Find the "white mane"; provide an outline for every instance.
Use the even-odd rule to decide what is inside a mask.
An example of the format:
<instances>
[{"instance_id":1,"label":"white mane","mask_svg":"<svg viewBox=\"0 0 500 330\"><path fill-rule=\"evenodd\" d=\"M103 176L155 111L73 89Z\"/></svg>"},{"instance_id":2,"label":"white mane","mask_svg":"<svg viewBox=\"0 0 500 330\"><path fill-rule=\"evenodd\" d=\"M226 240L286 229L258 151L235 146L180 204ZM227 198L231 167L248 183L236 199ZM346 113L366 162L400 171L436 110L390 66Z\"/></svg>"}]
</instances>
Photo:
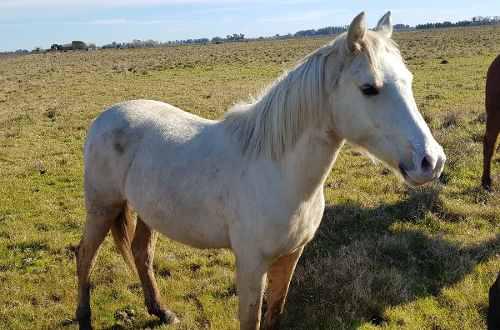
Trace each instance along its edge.
<instances>
[{"instance_id":1,"label":"white mane","mask_svg":"<svg viewBox=\"0 0 500 330\"><path fill-rule=\"evenodd\" d=\"M334 88L335 82L339 77L344 63L350 54L345 47L345 33L330 43L318 49L301 60L294 69L285 73L262 92L260 96L248 103L241 103L234 105L225 116L224 121L228 129L236 138L241 143L243 154L253 158L261 157L276 159L280 159L284 153L295 145L304 129L325 117L321 115L326 99L325 88ZM376 50L380 44L392 50L398 52L393 42L388 39L378 37L373 34L368 34L361 51L366 51L368 57L372 59L372 64L376 66ZM326 77L326 63L330 56L334 57L332 63L337 66L336 70L331 70L337 77Z\"/></svg>"},{"instance_id":2,"label":"white mane","mask_svg":"<svg viewBox=\"0 0 500 330\"><path fill-rule=\"evenodd\" d=\"M279 159L290 147L294 146L304 128L320 118L319 112L322 108L322 102L324 101L325 73L324 67L326 58L326 48L333 49L333 43L314 52L302 59L294 69L285 73L267 88L263 92L259 97L249 104L240 103L234 106L225 116L225 122L228 128L242 144L243 153L252 157L264 156L268 158Z\"/></svg>"}]
</instances>

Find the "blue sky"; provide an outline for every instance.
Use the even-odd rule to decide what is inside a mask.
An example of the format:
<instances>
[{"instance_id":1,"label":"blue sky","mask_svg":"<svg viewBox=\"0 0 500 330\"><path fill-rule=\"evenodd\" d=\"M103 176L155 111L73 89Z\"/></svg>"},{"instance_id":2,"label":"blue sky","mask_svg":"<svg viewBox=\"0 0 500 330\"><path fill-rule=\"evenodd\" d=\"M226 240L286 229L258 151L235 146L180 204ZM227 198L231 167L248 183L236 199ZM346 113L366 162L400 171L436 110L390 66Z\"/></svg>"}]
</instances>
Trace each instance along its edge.
<instances>
[{"instance_id":1,"label":"blue sky","mask_svg":"<svg viewBox=\"0 0 500 330\"><path fill-rule=\"evenodd\" d=\"M476 2L460 0L436 0L402 1L382 0L376 1L334 0L137 0L0 0L0 50L31 49L37 46L47 48L53 43L62 43L78 40L95 43L99 45L113 41L129 41L133 39L151 39L163 41L192 38L222 36L234 33L243 33L250 37L292 33L302 29L315 28L333 25L347 25L353 16L363 10L367 12L370 25L374 25L379 17L388 10L392 10L394 23L403 23L413 25L420 23L447 20L456 21L477 16L500 15L500 0L485 0Z\"/></svg>"}]
</instances>

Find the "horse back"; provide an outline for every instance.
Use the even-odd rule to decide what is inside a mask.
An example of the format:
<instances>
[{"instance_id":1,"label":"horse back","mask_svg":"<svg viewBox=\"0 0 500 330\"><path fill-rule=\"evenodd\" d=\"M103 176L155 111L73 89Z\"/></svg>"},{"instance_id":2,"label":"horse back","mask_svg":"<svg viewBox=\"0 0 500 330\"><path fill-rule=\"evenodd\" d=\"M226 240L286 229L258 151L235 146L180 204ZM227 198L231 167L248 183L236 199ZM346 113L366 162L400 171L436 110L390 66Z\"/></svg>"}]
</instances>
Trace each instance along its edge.
<instances>
[{"instance_id":1,"label":"horse back","mask_svg":"<svg viewBox=\"0 0 500 330\"><path fill-rule=\"evenodd\" d=\"M85 180L86 196L92 199L100 199L116 203L124 199L124 184L129 169L139 151L149 148L154 144L159 145L176 145L194 135L207 121L165 103L145 100L135 100L116 104L107 109L96 118L88 131L84 152ZM161 155L161 150L157 153Z\"/></svg>"}]
</instances>

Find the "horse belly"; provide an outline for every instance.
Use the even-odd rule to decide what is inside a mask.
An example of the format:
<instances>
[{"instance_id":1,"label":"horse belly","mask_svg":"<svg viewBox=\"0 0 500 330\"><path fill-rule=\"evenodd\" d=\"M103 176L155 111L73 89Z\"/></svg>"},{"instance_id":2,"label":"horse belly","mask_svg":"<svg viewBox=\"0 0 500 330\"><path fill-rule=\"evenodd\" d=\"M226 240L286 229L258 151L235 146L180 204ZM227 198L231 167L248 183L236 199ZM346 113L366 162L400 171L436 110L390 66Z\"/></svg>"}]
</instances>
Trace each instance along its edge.
<instances>
[{"instance_id":1,"label":"horse belly","mask_svg":"<svg viewBox=\"0 0 500 330\"><path fill-rule=\"evenodd\" d=\"M230 247L230 242L226 225L227 213L223 204L215 198L206 195L202 198L198 195L191 192L179 191L173 188L159 191L152 189L145 193L141 194L128 193L127 199L131 206L150 227L170 238L176 241L198 248L225 248Z\"/></svg>"},{"instance_id":2,"label":"horse belly","mask_svg":"<svg viewBox=\"0 0 500 330\"><path fill-rule=\"evenodd\" d=\"M225 224L219 219L215 218L207 212L202 211L198 212L194 212L191 210L179 210L173 214L175 215L163 214L160 211L160 216L156 217L152 217L145 221L153 228L173 240L198 248L230 248L230 242Z\"/></svg>"}]
</instances>

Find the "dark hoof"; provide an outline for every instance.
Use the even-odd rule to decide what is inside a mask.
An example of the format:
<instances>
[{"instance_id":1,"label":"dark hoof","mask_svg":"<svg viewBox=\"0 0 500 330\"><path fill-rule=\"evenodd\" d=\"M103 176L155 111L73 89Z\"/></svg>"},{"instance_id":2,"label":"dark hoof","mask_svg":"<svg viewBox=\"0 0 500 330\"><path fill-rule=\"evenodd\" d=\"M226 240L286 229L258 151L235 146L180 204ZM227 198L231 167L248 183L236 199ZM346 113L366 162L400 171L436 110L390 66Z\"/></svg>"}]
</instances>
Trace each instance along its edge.
<instances>
[{"instance_id":1,"label":"dark hoof","mask_svg":"<svg viewBox=\"0 0 500 330\"><path fill-rule=\"evenodd\" d=\"M164 309L159 312L160 313L155 313L156 316L158 316L161 322L161 323L168 324L175 324L180 322L181 321L177 318L176 314L166 309Z\"/></svg>"},{"instance_id":2,"label":"dark hoof","mask_svg":"<svg viewBox=\"0 0 500 330\"><path fill-rule=\"evenodd\" d=\"M491 192L492 190L491 185L492 183L490 178L483 178L482 181L482 185L483 189L485 189L487 191Z\"/></svg>"}]
</instances>

